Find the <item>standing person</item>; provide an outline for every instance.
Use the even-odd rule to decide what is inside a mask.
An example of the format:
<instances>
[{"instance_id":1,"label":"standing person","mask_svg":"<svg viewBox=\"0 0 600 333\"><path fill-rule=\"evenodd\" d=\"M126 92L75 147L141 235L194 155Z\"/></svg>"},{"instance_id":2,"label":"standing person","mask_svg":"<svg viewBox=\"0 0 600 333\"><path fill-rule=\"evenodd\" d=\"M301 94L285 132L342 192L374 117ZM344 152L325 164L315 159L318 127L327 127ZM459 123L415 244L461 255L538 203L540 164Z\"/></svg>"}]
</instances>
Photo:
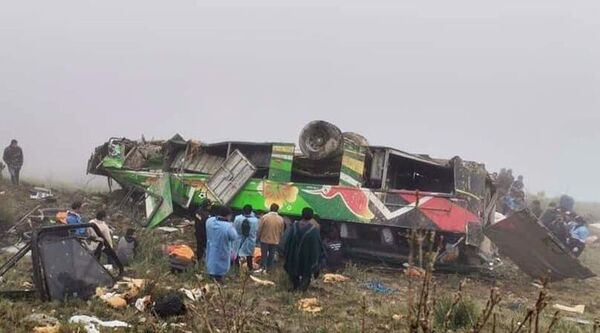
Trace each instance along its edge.
<instances>
[{"instance_id":1,"label":"standing person","mask_svg":"<svg viewBox=\"0 0 600 333\"><path fill-rule=\"evenodd\" d=\"M90 236L96 245L91 248L93 251L98 249L102 250L102 246L99 245L103 243L102 236L106 240L111 248L113 247L112 236L110 228L105 221L107 215L105 211L101 210L96 213L95 219L92 219L89 223L96 225L100 232L99 236L93 228L89 228L88 232ZM100 253L96 253L98 257Z\"/></svg>"},{"instance_id":2,"label":"standing person","mask_svg":"<svg viewBox=\"0 0 600 333\"><path fill-rule=\"evenodd\" d=\"M294 224L290 233L286 235L284 255L285 255L285 262L284 267L291 281L293 291L298 290L305 291L308 289L312 276L318 277L319 271L319 263L322 252L322 247L320 234L316 227L309 222L313 217L314 213L312 209L307 207L302 210L302 219Z\"/></svg>"},{"instance_id":3,"label":"standing person","mask_svg":"<svg viewBox=\"0 0 600 333\"><path fill-rule=\"evenodd\" d=\"M116 253L119 260L124 266L128 266L130 264L137 253L138 242L136 238L134 237L135 229L131 228L127 228L125 236L121 237L117 245Z\"/></svg>"},{"instance_id":4,"label":"standing person","mask_svg":"<svg viewBox=\"0 0 600 333\"><path fill-rule=\"evenodd\" d=\"M531 209L530 209L533 215L535 215L536 218L540 219L542 215L543 210L542 212L541 202L538 200L533 200L531 205Z\"/></svg>"},{"instance_id":5,"label":"standing person","mask_svg":"<svg viewBox=\"0 0 600 333\"><path fill-rule=\"evenodd\" d=\"M196 244L196 256L199 263L204 257L206 246L207 239L206 232L206 222L210 216L209 205L206 203L196 210L194 214L194 221Z\"/></svg>"},{"instance_id":6,"label":"standing person","mask_svg":"<svg viewBox=\"0 0 600 333\"><path fill-rule=\"evenodd\" d=\"M83 224L83 222L80 213L81 215L81 211L82 203L79 201L75 201L71 206L71 210L68 211L67 214L66 220L67 224L72 225ZM74 233L78 236L83 237L85 237L87 232L86 228L77 228Z\"/></svg>"},{"instance_id":7,"label":"standing person","mask_svg":"<svg viewBox=\"0 0 600 333\"><path fill-rule=\"evenodd\" d=\"M557 206L555 202L551 202L548 206L547 208L542 214L540 218L542 224L548 228L550 228L552 224L558 216L559 215L559 211L558 211L556 206Z\"/></svg>"},{"instance_id":8,"label":"standing person","mask_svg":"<svg viewBox=\"0 0 600 333\"><path fill-rule=\"evenodd\" d=\"M218 282L222 282L223 278L230 270L230 261L232 250L232 244L239 236L230 222L232 212L230 208L224 206L219 209L219 213L217 217L209 218L206 223L207 246L206 249L206 270L210 277Z\"/></svg>"},{"instance_id":9,"label":"standing person","mask_svg":"<svg viewBox=\"0 0 600 333\"><path fill-rule=\"evenodd\" d=\"M18 146L17 140L13 139L8 147L5 148L3 155L3 159L6 164L8 168L9 173L11 177L11 181L13 185L18 186L20 181L20 171L24 161L22 148Z\"/></svg>"},{"instance_id":10,"label":"standing person","mask_svg":"<svg viewBox=\"0 0 600 333\"><path fill-rule=\"evenodd\" d=\"M281 240L285 225L282 217L278 214L279 206L273 203L270 207L270 212L266 214L260 219L257 236L261 246L261 271L267 272L271 267L273 263L275 253Z\"/></svg>"},{"instance_id":11,"label":"standing person","mask_svg":"<svg viewBox=\"0 0 600 333\"><path fill-rule=\"evenodd\" d=\"M240 257L245 257L247 266L250 272L253 270L253 256L256 245L258 226L259 220L253 212L251 205L245 205L243 208L243 213L237 216L234 220L234 227L239 237L240 237L236 243L237 248L235 248L238 262Z\"/></svg>"}]
</instances>

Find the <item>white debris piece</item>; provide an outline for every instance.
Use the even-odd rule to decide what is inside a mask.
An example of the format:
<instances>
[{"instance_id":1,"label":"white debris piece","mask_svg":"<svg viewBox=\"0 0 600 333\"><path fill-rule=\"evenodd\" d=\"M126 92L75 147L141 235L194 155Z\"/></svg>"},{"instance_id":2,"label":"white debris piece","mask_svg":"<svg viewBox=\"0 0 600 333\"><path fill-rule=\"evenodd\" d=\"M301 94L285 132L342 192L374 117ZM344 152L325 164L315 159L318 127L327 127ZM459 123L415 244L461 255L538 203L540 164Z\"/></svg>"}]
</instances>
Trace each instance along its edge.
<instances>
[{"instance_id":1,"label":"white debris piece","mask_svg":"<svg viewBox=\"0 0 600 333\"><path fill-rule=\"evenodd\" d=\"M98 326L112 328L128 328L131 326L125 322L119 321L103 321L95 317L83 315L72 316L69 320L69 323L80 324L84 325L84 327L87 333L100 333L97 327Z\"/></svg>"}]
</instances>

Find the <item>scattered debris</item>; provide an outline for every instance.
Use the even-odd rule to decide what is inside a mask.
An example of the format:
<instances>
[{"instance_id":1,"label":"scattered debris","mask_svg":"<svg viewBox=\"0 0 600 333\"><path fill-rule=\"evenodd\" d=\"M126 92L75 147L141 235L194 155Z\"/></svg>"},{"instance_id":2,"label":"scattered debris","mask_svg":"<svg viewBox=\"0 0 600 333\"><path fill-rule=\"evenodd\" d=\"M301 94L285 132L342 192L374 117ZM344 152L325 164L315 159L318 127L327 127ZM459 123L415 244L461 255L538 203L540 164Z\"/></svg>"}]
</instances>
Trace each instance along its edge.
<instances>
[{"instance_id":1,"label":"scattered debris","mask_svg":"<svg viewBox=\"0 0 600 333\"><path fill-rule=\"evenodd\" d=\"M52 190L50 189L45 188L41 187L34 187L30 192L30 199L35 200L40 200L53 197Z\"/></svg>"},{"instance_id":2,"label":"scattered debris","mask_svg":"<svg viewBox=\"0 0 600 333\"><path fill-rule=\"evenodd\" d=\"M592 321L579 318L571 317L563 317L560 319L564 320L578 324L583 325L594 325L594 322Z\"/></svg>"},{"instance_id":3,"label":"scattered debris","mask_svg":"<svg viewBox=\"0 0 600 333\"><path fill-rule=\"evenodd\" d=\"M33 329L33 333L59 333L61 326L60 324L55 324L57 325L53 325L38 327L34 327Z\"/></svg>"},{"instance_id":4,"label":"scattered debris","mask_svg":"<svg viewBox=\"0 0 600 333\"><path fill-rule=\"evenodd\" d=\"M326 273L328 274L324 274L323 279L325 283L331 283L344 282L348 280L349 280L349 278L345 276L338 274Z\"/></svg>"},{"instance_id":5,"label":"scattered debris","mask_svg":"<svg viewBox=\"0 0 600 333\"><path fill-rule=\"evenodd\" d=\"M366 283L366 288L380 294L388 295L394 293L396 290L389 288L384 284L380 281L375 280L370 282Z\"/></svg>"},{"instance_id":6,"label":"scattered debris","mask_svg":"<svg viewBox=\"0 0 600 333\"><path fill-rule=\"evenodd\" d=\"M146 296L136 300L135 305L136 309L141 312L145 312L152 303L150 294Z\"/></svg>"},{"instance_id":7,"label":"scattered debris","mask_svg":"<svg viewBox=\"0 0 600 333\"><path fill-rule=\"evenodd\" d=\"M169 259L169 263L173 271L181 272L193 267L194 263L194 252L189 246L181 244L171 245L167 246L166 251L168 255Z\"/></svg>"},{"instance_id":8,"label":"scattered debris","mask_svg":"<svg viewBox=\"0 0 600 333\"><path fill-rule=\"evenodd\" d=\"M87 333L100 333L98 326L102 327L113 328L128 328L131 326L125 322L119 321L103 321L96 317L89 316L85 315L76 315L69 318L69 323L80 324L84 325L84 327Z\"/></svg>"},{"instance_id":9,"label":"scattered debris","mask_svg":"<svg viewBox=\"0 0 600 333\"><path fill-rule=\"evenodd\" d=\"M21 242L18 243L10 246L0 248L0 252L1 252L12 255L16 254L28 244ZM31 256L31 253L27 253L26 256Z\"/></svg>"},{"instance_id":10,"label":"scattered debris","mask_svg":"<svg viewBox=\"0 0 600 333\"><path fill-rule=\"evenodd\" d=\"M23 322L32 326L53 326L59 324L59 320L57 318L44 314L39 313L35 313L28 316L22 319L22 323Z\"/></svg>"},{"instance_id":11,"label":"scattered debris","mask_svg":"<svg viewBox=\"0 0 600 333\"><path fill-rule=\"evenodd\" d=\"M267 280L263 280L255 277L251 275L250 274L250 279L256 283L262 286L275 286L275 283L271 281Z\"/></svg>"},{"instance_id":12,"label":"scattered debris","mask_svg":"<svg viewBox=\"0 0 600 333\"><path fill-rule=\"evenodd\" d=\"M313 313L317 313L322 311L322 308L317 298L306 298L304 299L300 299L298 302L298 309L303 311L306 312Z\"/></svg>"},{"instance_id":13,"label":"scattered debris","mask_svg":"<svg viewBox=\"0 0 600 333\"><path fill-rule=\"evenodd\" d=\"M171 233L179 231L180 229L173 227L159 227L155 229L158 230L169 233Z\"/></svg>"},{"instance_id":14,"label":"scattered debris","mask_svg":"<svg viewBox=\"0 0 600 333\"><path fill-rule=\"evenodd\" d=\"M562 311L574 313L583 314L585 311L585 305L577 305L572 307L559 304L554 304L553 307L555 309Z\"/></svg>"},{"instance_id":15,"label":"scattered debris","mask_svg":"<svg viewBox=\"0 0 600 333\"><path fill-rule=\"evenodd\" d=\"M199 288L198 288L191 290L183 288L182 287L179 291L185 294L188 299L195 302L199 301L203 296L203 293L201 289Z\"/></svg>"},{"instance_id":16,"label":"scattered debris","mask_svg":"<svg viewBox=\"0 0 600 333\"><path fill-rule=\"evenodd\" d=\"M158 317L163 318L168 318L168 317L184 315L187 310L184 303L182 299L177 293L171 293L156 301L152 309L153 313L155 313Z\"/></svg>"}]
</instances>

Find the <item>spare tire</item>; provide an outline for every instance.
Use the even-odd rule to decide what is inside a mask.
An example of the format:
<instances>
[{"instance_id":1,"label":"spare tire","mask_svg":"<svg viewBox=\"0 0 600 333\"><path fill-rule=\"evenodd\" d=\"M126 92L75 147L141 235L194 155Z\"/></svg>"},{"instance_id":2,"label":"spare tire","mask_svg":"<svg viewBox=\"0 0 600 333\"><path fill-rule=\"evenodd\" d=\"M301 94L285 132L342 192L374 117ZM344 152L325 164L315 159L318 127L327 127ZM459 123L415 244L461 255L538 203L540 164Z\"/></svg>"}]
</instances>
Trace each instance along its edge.
<instances>
[{"instance_id":1,"label":"spare tire","mask_svg":"<svg viewBox=\"0 0 600 333\"><path fill-rule=\"evenodd\" d=\"M343 137L342 133L338 127L328 122L317 120L309 123L302 129L299 140L299 146L302 153L310 159L317 160L338 156L342 154L343 150Z\"/></svg>"}]
</instances>

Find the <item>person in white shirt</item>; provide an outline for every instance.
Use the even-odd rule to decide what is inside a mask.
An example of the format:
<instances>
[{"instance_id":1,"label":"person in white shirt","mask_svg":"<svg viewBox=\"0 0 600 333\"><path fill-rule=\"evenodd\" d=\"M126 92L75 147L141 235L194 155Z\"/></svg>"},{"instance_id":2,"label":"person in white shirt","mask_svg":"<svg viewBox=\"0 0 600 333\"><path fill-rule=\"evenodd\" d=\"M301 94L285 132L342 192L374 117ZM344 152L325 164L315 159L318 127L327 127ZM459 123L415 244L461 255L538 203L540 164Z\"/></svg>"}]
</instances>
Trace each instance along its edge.
<instances>
[{"instance_id":1,"label":"person in white shirt","mask_svg":"<svg viewBox=\"0 0 600 333\"><path fill-rule=\"evenodd\" d=\"M111 229L105 221L107 216L106 211L101 210L96 213L96 218L90 221L89 223L94 224L98 227L101 235L98 235L93 228L89 228L89 235L91 239L90 250L94 251L97 257L99 257L104 247L99 245L103 243L102 237L107 240L108 244L111 248L113 247Z\"/></svg>"}]
</instances>

